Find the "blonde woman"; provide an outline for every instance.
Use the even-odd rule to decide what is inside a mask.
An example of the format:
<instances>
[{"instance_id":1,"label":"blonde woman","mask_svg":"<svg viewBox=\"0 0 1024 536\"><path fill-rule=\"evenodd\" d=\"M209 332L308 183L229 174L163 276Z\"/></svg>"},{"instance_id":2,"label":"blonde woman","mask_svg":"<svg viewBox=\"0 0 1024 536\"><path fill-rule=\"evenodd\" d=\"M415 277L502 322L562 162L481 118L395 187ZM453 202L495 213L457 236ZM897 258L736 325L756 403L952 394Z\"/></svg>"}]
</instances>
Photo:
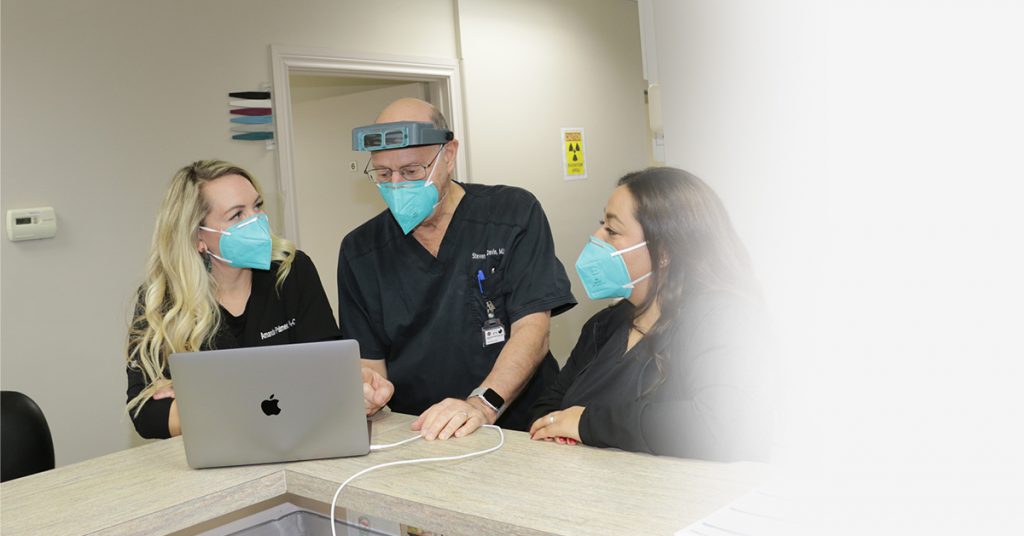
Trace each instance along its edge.
<instances>
[{"instance_id":1,"label":"blonde woman","mask_svg":"<svg viewBox=\"0 0 1024 536\"><path fill-rule=\"evenodd\" d=\"M128 338L127 367L127 408L138 433L144 438L166 438L181 434L179 417L167 361L172 352L312 342L341 338L315 267L309 258L290 242L272 234L263 207L262 188L250 173L230 163L209 159L185 166L173 178L158 214L145 282L142 286ZM385 404L393 389L386 380L364 369L364 388L368 415Z\"/></svg>"}]
</instances>

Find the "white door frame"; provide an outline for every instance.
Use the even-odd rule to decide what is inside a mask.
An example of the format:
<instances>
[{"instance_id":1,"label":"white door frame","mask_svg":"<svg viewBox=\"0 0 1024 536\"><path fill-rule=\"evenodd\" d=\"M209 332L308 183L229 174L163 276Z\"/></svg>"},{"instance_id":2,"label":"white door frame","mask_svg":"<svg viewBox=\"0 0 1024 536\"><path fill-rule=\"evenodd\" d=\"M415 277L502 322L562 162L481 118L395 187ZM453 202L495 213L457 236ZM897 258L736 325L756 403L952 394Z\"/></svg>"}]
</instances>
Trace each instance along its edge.
<instances>
[{"instance_id":1,"label":"white door frame","mask_svg":"<svg viewBox=\"0 0 1024 536\"><path fill-rule=\"evenodd\" d=\"M277 156L279 172L279 191L284 222L283 233L285 238L296 242L299 235L295 189L292 120L289 74L293 73L335 76L375 78L434 83L429 86L439 88L438 94L431 97L448 120L457 140L464 140L465 133L459 64L455 59L448 59L358 54L322 49L276 45L270 46L273 80L272 95L276 128ZM456 163L462 177L470 177L465 146L461 144Z\"/></svg>"}]
</instances>

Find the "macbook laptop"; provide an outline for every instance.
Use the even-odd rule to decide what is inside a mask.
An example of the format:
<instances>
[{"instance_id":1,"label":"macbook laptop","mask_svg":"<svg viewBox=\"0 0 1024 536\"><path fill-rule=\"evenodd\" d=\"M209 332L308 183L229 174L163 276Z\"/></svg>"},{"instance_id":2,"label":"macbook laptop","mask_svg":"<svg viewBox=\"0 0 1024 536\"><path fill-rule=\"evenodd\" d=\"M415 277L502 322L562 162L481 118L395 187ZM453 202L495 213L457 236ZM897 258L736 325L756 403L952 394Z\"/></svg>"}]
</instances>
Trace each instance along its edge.
<instances>
[{"instance_id":1,"label":"macbook laptop","mask_svg":"<svg viewBox=\"0 0 1024 536\"><path fill-rule=\"evenodd\" d=\"M369 453L369 426L365 414L358 343L352 339L312 343L178 353L171 354L169 362L180 417L187 462L193 468L254 464L361 455Z\"/></svg>"}]
</instances>

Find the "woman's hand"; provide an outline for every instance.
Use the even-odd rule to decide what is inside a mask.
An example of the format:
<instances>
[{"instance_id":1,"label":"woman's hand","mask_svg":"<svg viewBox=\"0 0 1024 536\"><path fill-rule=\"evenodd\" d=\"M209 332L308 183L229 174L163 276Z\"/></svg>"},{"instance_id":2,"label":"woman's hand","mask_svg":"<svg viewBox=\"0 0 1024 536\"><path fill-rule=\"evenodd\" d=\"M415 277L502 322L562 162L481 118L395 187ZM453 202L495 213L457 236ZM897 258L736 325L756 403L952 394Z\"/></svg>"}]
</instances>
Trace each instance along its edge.
<instances>
[{"instance_id":1,"label":"woman's hand","mask_svg":"<svg viewBox=\"0 0 1024 536\"><path fill-rule=\"evenodd\" d=\"M582 412L586 409L582 406L574 406L564 410L551 412L547 415L536 420L530 428L531 438L537 440L554 440L560 443L573 444L581 442L579 431L579 424Z\"/></svg>"},{"instance_id":2,"label":"woman's hand","mask_svg":"<svg viewBox=\"0 0 1024 536\"><path fill-rule=\"evenodd\" d=\"M152 396L152 400L158 400L166 398L175 398L175 394L174 390L170 381L161 381L160 385L157 388L156 392Z\"/></svg>"},{"instance_id":3,"label":"woman's hand","mask_svg":"<svg viewBox=\"0 0 1024 536\"><path fill-rule=\"evenodd\" d=\"M394 387L392 383L377 372L367 367L362 367L362 374L364 397L364 401L367 417L374 414L387 404L394 392Z\"/></svg>"},{"instance_id":4,"label":"woman's hand","mask_svg":"<svg viewBox=\"0 0 1024 536\"><path fill-rule=\"evenodd\" d=\"M156 390L151 398L153 400L172 399L170 410L168 416L168 428L170 436L173 437L181 435L180 416L174 391L171 380L159 380L156 386Z\"/></svg>"}]
</instances>

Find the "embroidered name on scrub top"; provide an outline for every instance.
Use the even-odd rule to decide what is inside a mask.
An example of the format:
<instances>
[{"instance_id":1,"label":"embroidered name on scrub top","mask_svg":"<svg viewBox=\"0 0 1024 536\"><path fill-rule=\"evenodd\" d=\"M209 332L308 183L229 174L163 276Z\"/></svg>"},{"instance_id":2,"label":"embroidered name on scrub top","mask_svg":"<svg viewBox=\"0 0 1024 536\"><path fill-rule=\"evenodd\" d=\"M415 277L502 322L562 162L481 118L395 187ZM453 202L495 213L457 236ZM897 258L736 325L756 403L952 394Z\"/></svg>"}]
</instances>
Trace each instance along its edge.
<instances>
[{"instance_id":1,"label":"embroidered name on scrub top","mask_svg":"<svg viewBox=\"0 0 1024 536\"><path fill-rule=\"evenodd\" d=\"M503 256L505 253L505 248L496 248L494 249L487 249L485 254L473 252L471 254L471 258L474 260L484 260L488 257L495 256Z\"/></svg>"},{"instance_id":2,"label":"embroidered name on scrub top","mask_svg":"<svg viewBox=\"0 0 1024 536\"><path fill-rule=\"evenodd\" d=\"M261 332L261 340L265 340L278 334L288 330L296 324L296 320L297 319L293 318L286 323L278 326L266 332Z\"/></svg>"}]
</instances>

